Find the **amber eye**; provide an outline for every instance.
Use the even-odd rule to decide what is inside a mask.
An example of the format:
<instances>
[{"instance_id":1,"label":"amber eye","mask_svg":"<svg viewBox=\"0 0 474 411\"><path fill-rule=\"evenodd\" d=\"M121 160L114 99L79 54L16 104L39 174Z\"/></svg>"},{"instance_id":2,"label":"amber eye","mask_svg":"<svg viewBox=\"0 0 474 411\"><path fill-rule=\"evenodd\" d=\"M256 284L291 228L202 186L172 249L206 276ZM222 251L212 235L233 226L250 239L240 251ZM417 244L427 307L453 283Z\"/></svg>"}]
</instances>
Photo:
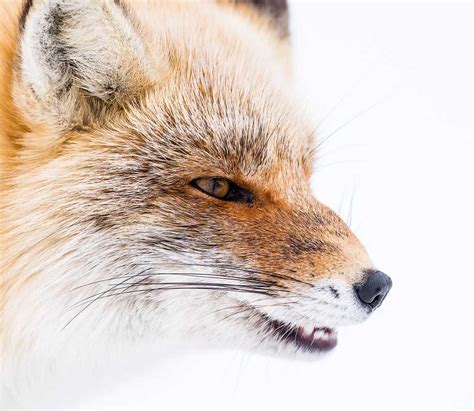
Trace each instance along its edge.
<instances>
[{"instance_id":1,"label":"amber eye","mask_svg":"<svg viewBox=\"0 0 474 411\"><path fill-rule=\"evenodd\" d=\"M194 180L194 185L198 188L205 193L217 198L221 198L221 199L226 197L230 190L230 182L226 179L218 177L214 177L208 178L205 177Z\"/></svg>"},{"instance_id":2,"label":"amber eye","mask_svg":"<svg viewBox=\"0 0 474 411\"><path fill-rule=\"evenodd\" d=\"M240 187L228 179L221 177L202 177L191 181L191 185L201 191L211 196L222 200L248 203L252 203L253 197L251 192Z\"/></svg>"}]
</instances>

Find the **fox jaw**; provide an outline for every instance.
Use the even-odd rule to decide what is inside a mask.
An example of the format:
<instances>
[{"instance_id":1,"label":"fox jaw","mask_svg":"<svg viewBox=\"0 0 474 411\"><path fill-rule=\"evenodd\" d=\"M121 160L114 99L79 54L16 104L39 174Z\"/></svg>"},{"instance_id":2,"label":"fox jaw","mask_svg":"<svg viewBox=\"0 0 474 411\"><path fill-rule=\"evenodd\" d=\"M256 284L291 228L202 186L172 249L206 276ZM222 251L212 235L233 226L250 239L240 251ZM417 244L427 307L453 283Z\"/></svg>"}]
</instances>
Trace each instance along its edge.
<instances>
[{"instance_id":1,"label":"fox jaw","mask_svg":"<svg viewBox=\"0 0 474 411\"><path fill-rule=\"evenodd\" d=\"M13 63L9 115L15 118L16 130L3 126L14 147L15 160L10 161L4 195L5 274L3 280L5 352L14 352L21 346L25 352L73 352L100 343L107 347L129 342L197 341L293 356L315 356L336 346L336 328L365 320L380 303L390 288L390 279L375 269L364 248L343 221L311 195L310 181L314 149L313 128L289 93L288 43L283 25L285 9L260 10L251 4L132 2L73 0L37 0L23 13L17 55Z\"/></svg>"}]
</instances>

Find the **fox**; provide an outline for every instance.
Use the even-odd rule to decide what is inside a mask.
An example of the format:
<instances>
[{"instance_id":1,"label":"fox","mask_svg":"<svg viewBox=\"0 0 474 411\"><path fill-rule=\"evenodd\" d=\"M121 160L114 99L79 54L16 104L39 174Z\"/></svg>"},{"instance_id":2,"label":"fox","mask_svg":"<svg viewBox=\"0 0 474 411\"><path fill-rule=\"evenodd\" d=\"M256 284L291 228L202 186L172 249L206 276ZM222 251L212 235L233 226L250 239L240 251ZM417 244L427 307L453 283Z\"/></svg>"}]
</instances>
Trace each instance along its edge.
<instances>
[{"instance_id":1,"label":"fox","mask_svg":"<svg viewBox=\"0 0 474 411\"><path fill-rule=\"evenodd\" d=\"M374 265L362 243L336 213L316 199L310 186L318 141L312 121L296 95L292 71L288 5L285 0L210 0L206 1L152 0L10 0L1 2L0 82L1 235L2 364L3 384L13 390L39 371L69 368L79 358L99 361L99 354L147 344L158 345L165 341L226 347L307 360L326 354L337 345L337 329L366 320L381 305L391 288L393 280Z\"/></svg>"}]
</instances>

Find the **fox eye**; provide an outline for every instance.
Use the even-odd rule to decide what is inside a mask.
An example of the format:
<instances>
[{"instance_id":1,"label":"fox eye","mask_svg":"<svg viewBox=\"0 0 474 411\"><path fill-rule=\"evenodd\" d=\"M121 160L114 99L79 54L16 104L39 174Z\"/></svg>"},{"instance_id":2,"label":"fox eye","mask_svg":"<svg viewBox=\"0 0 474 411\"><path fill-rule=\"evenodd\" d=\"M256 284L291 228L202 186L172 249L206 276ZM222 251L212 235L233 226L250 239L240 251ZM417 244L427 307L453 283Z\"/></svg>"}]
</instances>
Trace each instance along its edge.
<instances>
[{"instance_id":1,"label":"fox eye","mask_svg":"<svg viewBox=\"0 0 474 411\"><path fill-rule=\"evenodd\" d=\"M251 192L240 187L228 179L221 177L202 177L191 181L191 185L201 191L211 196L222 200L248 203L252 203L253 196Z\"/></svg>"},{"instance_id":2,"label":"fox eye","mask_svg":"<svg viewBox=\"0 0 474 411\"><path fill-rule=\"evenodd\" d=\"M207 178L199 178L193 181L195 187L199 189L205 193L210 195L214 197L222 199L226 197L230 190L230 183L227 179L216 177Z\"/></svg>"}]
</instances>

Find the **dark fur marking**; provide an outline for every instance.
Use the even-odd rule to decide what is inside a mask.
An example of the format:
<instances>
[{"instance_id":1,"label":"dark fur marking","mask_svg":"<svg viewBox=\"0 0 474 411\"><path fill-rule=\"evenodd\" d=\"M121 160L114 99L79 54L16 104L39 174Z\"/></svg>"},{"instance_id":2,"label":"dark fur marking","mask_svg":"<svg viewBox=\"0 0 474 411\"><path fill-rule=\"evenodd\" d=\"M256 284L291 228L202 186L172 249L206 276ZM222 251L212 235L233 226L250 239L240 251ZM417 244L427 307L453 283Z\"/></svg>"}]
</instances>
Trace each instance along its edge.
<instances>
[{"instance_id":1,"label":"dark fur marking","mask_svg":"<svg viewBox=\"0 0 474 411\"><path fill-rule=\"evenodd\" d=\"M288 37L289 33L288 6L286 0L237 0L237 2L246 3L252 5L262 12L270 16L274 22L282 37Z\"/></svg>"},{"instance_id":2,"label":"dark fur marking","mask_svg":"<svg viewBox=\"0 0 474 411\"><path fill-rule=\"evenodd\" d=\"M25 0L23 6L22 11L20 15L19 21L20 33L23 32L26 20L33 3L33 0Z\"/></svg>"},{"instance_id":3,"label":"dark fur marking","mask_svg":"<svg viewBox=\"0 0 474 411\"><path fill-rule=\"evenodd\" d=\"M326 251L327 247L322 241L316 240L307 240L290 236L287 241L288 244L293 254L298 255L305 253L316 253Z\"/></svg>"},{"instance_id":4,"label":"dark fur marking","mask_svg":"<svg viewBox=\"0 0 474 411\"><path fill-rule=\"evenodd\" d=\"M124 16L128 19L131 24L136 26L136 19L133 13L128 6L123 0L114 0L114 4L121 10Z\"/></svg>"},{"instance_id":5,"label":"dark fur marking","mask_svg":"<svg viewBox=\"0 0 474 411\"><path fill-rule=\"evenodd\" d=\"M60 33L66 17L66 13L62 10L61 6L58 4L50 10L46 18L48 25L48 33L50 36L57 37Z\"/></svg>"},{"instance_id":6,"label":"dark fur marking","mask_svg":"<svg viewBox=\"0 0 474 411\"><path fill-rule=\"evenodd\" d=\"M332 293L335 298L338 299L340 296L339 292L333 287L332 286L328 286L328 290Z\"/></svg>"},{"instance_id":7,"label":"dark fur marking","mask_svg":"<svg viewBox=\"0 0 474 411\"><path fill-rule=\"evenodd\" d=\"M68 92L72 85L73 79L70 73L78 68L75 63L69 59L67 49L63 44L61 37L61 33L64 25L69 16L62 8L60 4L58 4L51 9L46 17L47 29L48 36L53 39L52 40L53 47L42 40L42 47L46 56L46 60L51 67L60 67L63 75L67 80L63 87L58 91L58 97L67 92Z\"/></svg>"}]
</instances>

